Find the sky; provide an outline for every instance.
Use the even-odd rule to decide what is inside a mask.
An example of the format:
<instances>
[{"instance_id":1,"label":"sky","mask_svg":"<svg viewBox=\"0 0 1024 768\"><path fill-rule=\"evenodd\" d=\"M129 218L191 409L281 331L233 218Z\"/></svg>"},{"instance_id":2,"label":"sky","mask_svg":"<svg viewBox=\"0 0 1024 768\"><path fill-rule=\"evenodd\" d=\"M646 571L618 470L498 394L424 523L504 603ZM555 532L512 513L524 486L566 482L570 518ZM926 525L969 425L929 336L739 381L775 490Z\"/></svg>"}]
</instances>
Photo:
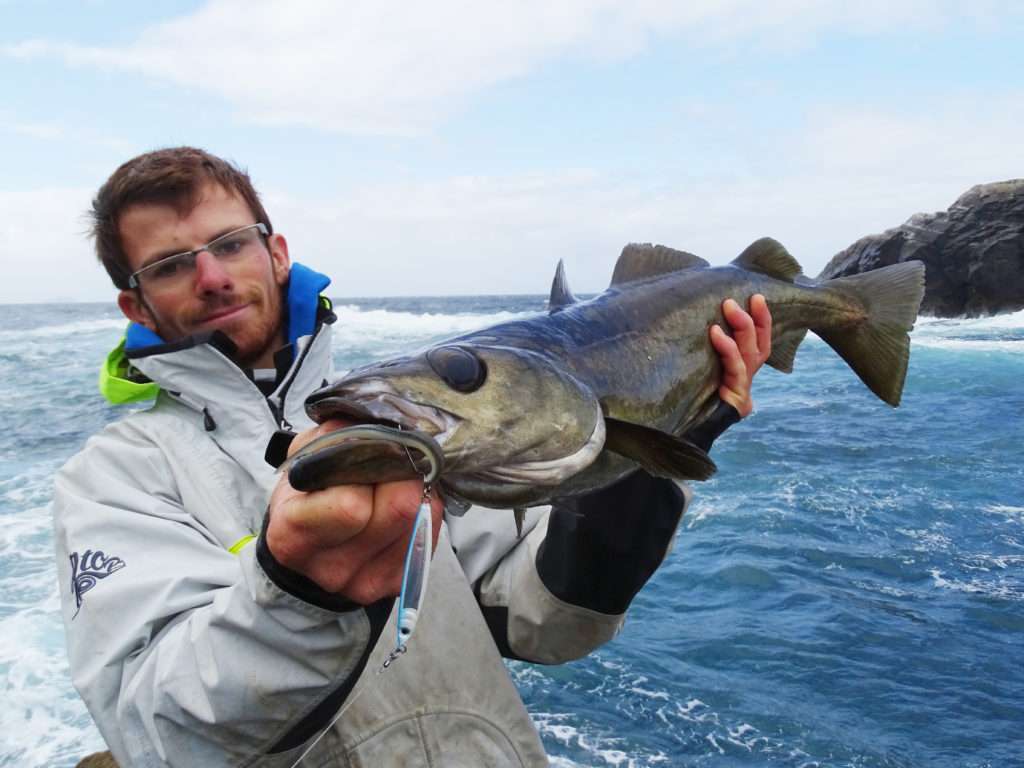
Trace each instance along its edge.
<instances>
[{"instance_id":1,"label":"sky","mask_svg":"<svg viewBox=\"0 0 1024 768\"><path fill-rule=\"evenodd\" d=\"M90 198L117 166L137 154L163 146L196 145L235 162L251 174L277 231L286 235L293 259L333 276L332 297L547 293L559 258L575 293L602 291L626 242L661 242L723 265L761 235L780 239L811 276L857 238L899 225L916 212L944 210L974 184L1024 177L1024 4L1017 2L679 0L523 0L513 3L437 0L428 3L238 0L137 2L0 0L0 303L113 300L115 293L87 237Z\"/></svg>"}]
</instances>

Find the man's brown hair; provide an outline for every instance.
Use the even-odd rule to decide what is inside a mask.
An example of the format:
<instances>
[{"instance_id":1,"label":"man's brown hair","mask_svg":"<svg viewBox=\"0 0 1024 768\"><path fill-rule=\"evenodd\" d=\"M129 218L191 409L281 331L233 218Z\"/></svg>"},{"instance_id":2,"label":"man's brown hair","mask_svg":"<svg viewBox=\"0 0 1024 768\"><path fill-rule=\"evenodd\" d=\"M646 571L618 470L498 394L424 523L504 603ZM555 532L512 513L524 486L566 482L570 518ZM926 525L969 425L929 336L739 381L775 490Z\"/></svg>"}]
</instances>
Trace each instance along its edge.
<instances>
[{"instance_id":1,"label":"man's brown hair","mask_svg":"<svg viewBox=\"0 0 1024 768\"><path fill-rule=\"evenodd\" d=\"M269 232L273 232L272 224L247 173L230 162L193 147L177 147L157 150L137 156L121 165L101 187L94 198L91 211L92 231L97 255L116 287L125 290L129 288L130 269L121 238L119 226L121 216L126 209L135 204L161 204L173 206L181 217L187 216L199 201L198 197L204 186L212 182L236 194L247 203L257 221L265 224Z\"/></svg>"}]
</instances>

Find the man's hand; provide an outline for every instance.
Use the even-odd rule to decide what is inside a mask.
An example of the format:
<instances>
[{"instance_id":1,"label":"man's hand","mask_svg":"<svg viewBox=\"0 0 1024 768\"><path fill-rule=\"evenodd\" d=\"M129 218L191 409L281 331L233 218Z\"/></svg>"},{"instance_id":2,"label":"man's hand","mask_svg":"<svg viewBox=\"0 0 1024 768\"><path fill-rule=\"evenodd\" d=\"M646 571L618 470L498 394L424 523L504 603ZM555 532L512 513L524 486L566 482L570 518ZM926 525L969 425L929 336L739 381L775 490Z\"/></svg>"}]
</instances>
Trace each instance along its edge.
<instances>
[{"instance_id":1,"label":"man's hand","mask_svg":"<svg viewBox=\"0 0 1024 768\"><path fill-rule=\"evenodd\" d=\"M742 418L752 413L751 383L754 375L771 354L771 318L764 295L756 294L750 299L750 313L745 312L737 302L732 299L724 300L722 307L723 313L733 332L732 338L717 324L710 328L710 340L721 359L723 371L719 394L720 398L734 407Z\"/></svg>"},{"instance_id":2,"label":"man's hand","mask_svg":"<svg viewBox=\"0 0 1024 768\"><path fill-rule=\"evenodd\" d=\"M306 576L327 592L338 594L358 604L366 605L400 592L404 560L411 530L422 496L422 482L418 480L383 483L376 485L344 485L308 493L298 491L291 487L285 473L271 496L266 544L278 563ZM333 420L299 434L289 447L289 456L316 437L344 426L345 422ZM440 529L444 503L435 493L432 501L434 546Z\"/></svg>"}]
</instances>

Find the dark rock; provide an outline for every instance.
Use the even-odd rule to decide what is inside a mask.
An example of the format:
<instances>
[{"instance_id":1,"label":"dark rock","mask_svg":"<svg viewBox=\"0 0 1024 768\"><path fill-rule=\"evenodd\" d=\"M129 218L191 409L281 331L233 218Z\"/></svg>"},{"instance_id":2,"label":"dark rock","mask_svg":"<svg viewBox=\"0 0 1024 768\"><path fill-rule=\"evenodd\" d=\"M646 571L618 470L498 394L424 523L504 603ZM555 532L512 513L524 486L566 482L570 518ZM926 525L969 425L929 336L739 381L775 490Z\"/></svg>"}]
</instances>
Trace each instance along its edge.
<instances>
[{"instance_id":1,"label":"dark rock","mask_svg":"<svg viewBox=\"0 0 1024 768\"><path fill-rule=\"evenodd\" d=\"M110 752L103 752L101 753L94 753L82 759L76 766L76 768L118 768L118 765L112 756Z\"/></svg>"},{"instance_id":2,"label":"dark rock","mask_svg":"<svg viewBox=\"0 0 1024 768\"><path fill-rule=\"evenodd\" d=\"M944 317L976 317L1024 309L1024 178L975 186L962 195L947 211L931 214L915 214L904 224L880 234L864 237L832 258L819 277L826 278L854 274L909 260L922 260L926 265L926 291L921 310L922 314Z\"/></svg>"}]
</instances>

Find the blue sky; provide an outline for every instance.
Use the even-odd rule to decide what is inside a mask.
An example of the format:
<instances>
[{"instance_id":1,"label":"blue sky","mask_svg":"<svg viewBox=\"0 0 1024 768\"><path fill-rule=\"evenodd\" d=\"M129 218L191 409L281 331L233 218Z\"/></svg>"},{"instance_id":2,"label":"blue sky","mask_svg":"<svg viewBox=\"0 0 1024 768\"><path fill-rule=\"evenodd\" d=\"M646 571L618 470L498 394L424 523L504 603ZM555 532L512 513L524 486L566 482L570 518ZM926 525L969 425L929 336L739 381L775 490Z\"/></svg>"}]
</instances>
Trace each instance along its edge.
<instances>
[{"instance_id":1,"label":"blue sky","mask_svg":"<svg viewBox=\"0 0 1024 768\"><path fill-rule=\"evenodd\" d=\"M0 136L4 148L0 195L0 248L8 276L0 285L0 302L108 299L114 295L83 234L90 196L116 166L139 151L180 143L202 146L249 168L278 230L288 235L293 258L332 274L334 296L546 292L558 258L564 258L574 291L598 291L606 285L619 250L627 241L662 242L724 264L757 236L781 239L811 275L856 238L902 223L914 212L944 209L972 184L1024 176L1024 7L1017 3L861 2L555 2L486 3L440 0L427 4L375 2L0 2Z\"/></svg>"}]
</instances>

